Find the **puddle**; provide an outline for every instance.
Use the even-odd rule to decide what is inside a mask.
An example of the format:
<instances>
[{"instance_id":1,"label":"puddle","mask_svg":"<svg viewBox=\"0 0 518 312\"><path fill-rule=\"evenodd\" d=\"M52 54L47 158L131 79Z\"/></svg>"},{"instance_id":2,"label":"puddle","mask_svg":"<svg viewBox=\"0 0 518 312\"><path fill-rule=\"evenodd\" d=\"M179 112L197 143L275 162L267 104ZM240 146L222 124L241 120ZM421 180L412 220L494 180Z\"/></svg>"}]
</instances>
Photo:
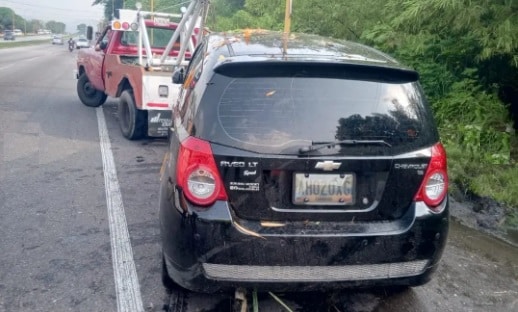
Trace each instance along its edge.
<instances>
[{"instance_id":1,"label":"puddle","mask_svg":"<svg viewBox=\"0 0 518 312\"><path fill-rule=\"evenodd\" d=\"M450 223L450 231L449 238L454 243L463 245L469 250L476 251L487 256L493 260L501 260L518 265L518 248L510 242L494 237L482 232L463 225L456 220L452 219ZM515 231L514 235L518 235Z\"/></svg>"},{"instance_id":2,"label":"puddle","mask_svg":"<svg viewBox=\"0 0 518 312\"><path fill-rule=\"evenodd\" d=\"M450 208L452 226L455 226L454 222L456 222L475 230L500 239L518 248L518 228L506 228L502 225L505 221L506 215L506 207L491 199L485 198L480 198L476 200L467 200L457 201L453 196L451 197Z\"/></svg>"},{"instance_id":3,"label":"puddle","mask_svg":"<svg viewBox=\"0 0 518 312\"><path fill-rule=\"evenodd\" d=\"M516 246L518 246L518 229L508 229L507 232L507 236L512 243Z\"/></svg>"}]
</instances>

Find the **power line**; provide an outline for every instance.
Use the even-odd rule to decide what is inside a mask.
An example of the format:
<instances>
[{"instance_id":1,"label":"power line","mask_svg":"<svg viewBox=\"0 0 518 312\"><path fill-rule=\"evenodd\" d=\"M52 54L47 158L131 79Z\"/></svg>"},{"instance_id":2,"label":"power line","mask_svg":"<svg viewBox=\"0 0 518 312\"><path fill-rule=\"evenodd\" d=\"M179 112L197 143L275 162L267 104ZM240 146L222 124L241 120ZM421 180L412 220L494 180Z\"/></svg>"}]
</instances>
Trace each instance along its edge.
<instances>
[{"instance_id":1,"label":"power line","mask_svg":"<svg viewBox=\"0 0 518 312\"><path fill-rule=\"evenodd\" d=\"M25 19L35 19L39 20L56 19L78 20L99 20L104 18L104 14L100 11L97 13L89 11L77 9L67 9L41 5L34 5L24 2L20 2L9 0L0 0L0 7L5 5L14 11L16 15L20 16ZM43 19L41 15L46 15ZM35 10L28 10L28 8L33 9ZM23 17L28 16L30 17Z\"/></svg>"},{"instance_id":2,"label":"power line","mask_svg":"<svg viewBox=\"0 0 518 312\"><path fill-rule=\"evenodd\" d=\"M78 9L72 9L60 8L49 6L40 5L25 3L16 1L8 0L3 0L0 2L6 2L15 4L20 5L38 8L49 9L56 10L65 11L69 12L70 11L84 12L84 10Z\"/></svg>"}]
</instances>

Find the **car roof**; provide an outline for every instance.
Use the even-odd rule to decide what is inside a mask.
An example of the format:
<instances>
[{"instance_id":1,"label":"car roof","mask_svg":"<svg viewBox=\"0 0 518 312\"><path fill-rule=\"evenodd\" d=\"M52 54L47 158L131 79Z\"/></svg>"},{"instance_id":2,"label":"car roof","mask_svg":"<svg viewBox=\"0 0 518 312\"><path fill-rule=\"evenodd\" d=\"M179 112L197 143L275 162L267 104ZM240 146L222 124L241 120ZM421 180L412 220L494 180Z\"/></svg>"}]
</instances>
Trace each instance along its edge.
<instances>
[{"instance_id":1,"label":"car roof","mask_svg":"<svg viewBox=\"0 0 518 312\"><path fill-rule=\"evenodd\" d=\"M217 58L222 54L225 58L224 62L269 61L289 61L334 63L353 64L395 68L408 69L389 56L375 49L362 44L310 34L290 33L286 41L282 32L258 29L260 30L243 30L220 33L213 33L209 35L209 52L216 52Z\"/></svg>"}]
</instances>

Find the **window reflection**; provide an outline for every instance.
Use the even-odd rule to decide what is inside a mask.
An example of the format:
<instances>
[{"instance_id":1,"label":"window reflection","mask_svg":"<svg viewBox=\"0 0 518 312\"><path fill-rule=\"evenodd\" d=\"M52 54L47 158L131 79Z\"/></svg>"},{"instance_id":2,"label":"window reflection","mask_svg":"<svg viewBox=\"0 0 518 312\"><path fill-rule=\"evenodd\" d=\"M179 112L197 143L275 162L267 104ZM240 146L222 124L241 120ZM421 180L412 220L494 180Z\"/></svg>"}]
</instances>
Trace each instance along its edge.
<instances>
[{"instance_id":1,"label":"window reflection","mask_svg":"<svg viewBox=\"0 0 518 312\"><path fill-rule=\"evenodd\" d=\"M291 77L284 77L262 78L233 78L224 89L218 104L217 113L218 122L227 138L233 141L232 146L243 144L270 147L286 145L296 141L310 141L317 142L349 139L358 140L385 140L392 145L417 139L420 135L422 126L427 126L431 117L424 107L422 94L416 83L394 84L366 81L325 78Z\"/></svg>"}]
</instances>

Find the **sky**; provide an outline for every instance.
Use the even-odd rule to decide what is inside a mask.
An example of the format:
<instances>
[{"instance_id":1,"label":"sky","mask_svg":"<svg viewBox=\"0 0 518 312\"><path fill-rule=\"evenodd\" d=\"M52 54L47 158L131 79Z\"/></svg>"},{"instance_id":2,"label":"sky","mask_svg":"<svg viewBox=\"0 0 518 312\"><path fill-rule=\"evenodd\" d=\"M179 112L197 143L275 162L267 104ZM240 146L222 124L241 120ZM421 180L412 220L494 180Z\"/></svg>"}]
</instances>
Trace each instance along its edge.
<instances>
[{"instance_id":1,"label":"sky","mask_svg":"<svg viewBox=\"0 0 518 312\"><path fill-rule=\"evenodd\" d=\"M52 20L65 23L67 27L65 31L72 32L76 31L76 26L83 23L89 25L96 26L103 17L104 7L101 5L92 6L93 0L0 0L0 7L8 7L15 11L16 14L22 16L25 20L36 19L42 20L45 22Z\"/></svg>"}]
</instances>

